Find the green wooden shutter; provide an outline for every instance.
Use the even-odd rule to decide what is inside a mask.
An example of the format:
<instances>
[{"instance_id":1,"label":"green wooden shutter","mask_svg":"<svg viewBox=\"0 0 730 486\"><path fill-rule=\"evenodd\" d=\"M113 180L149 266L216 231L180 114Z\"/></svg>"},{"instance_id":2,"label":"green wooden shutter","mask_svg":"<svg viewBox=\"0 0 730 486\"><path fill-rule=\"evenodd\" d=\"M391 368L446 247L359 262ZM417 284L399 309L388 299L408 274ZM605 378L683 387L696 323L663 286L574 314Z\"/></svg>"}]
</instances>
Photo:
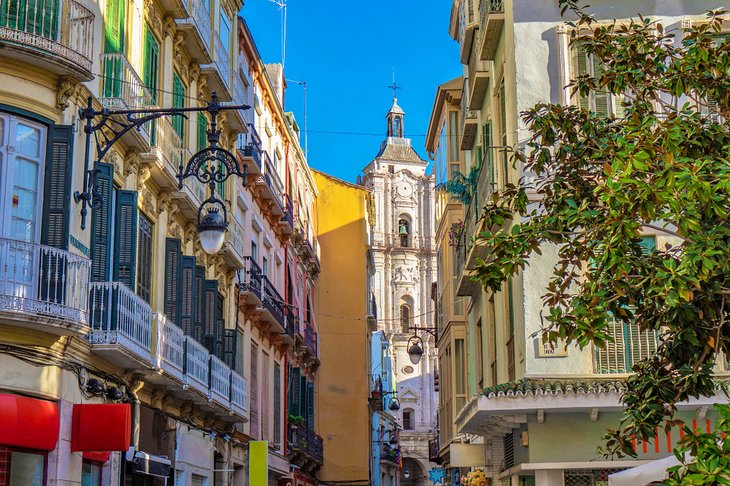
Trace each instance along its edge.
<instances>
[{"instance_id":1,"label":"green wooden shutter","mask_svg":"<svg viewBox=\"0 0 730 486\"><path fill-rule=\"evenodd\" d=\"M103 282L110 281L110 259L112 212L113 179L114 165L100 162L97 166L98 170L95 179L95 186L102 199L99 208L92 208L91 215L91 239L92 281Z\"/></svg>"},{"instance_id":2,"label":"green wooden shutter","mask_svg":"<svg viewBox=\"0 0 730 486\"><path fill-rule=\"evenodd\" d=\"M308 409L309 411L308 402L308 394L307 381L306 377L302 375L299 381L299 389L298 387L299 394L300 414L305 420L305 425L308 424Z\"/></svg>"},{"instance_id":3,"label":"green wooden shutter","mask_svg":"<svg viewBox=\"0 0 730 486\"><path fill-rule=\"evenodd\" d=\"M579 76L589 74L589 61L588 54L585 49L581 44L574 44L571 51L573 70L576 78ZM586 110L590 110L589 98L576 93L578 100L579 107Z\"/></svg>"},{"instance_id":4,"label":"green wooden shutter","mask_svg":"<svg viewBox=\"0 0 730 486\"><path fill-rule=\"evenodd\" d=\"M656 236L644 236L641 238L640 245L643 253L648 254L654 251L656 247Z\"/></svg>"},{"instance_id":5,"label":"green wooden shutter","mask_svg":"<svg viewBox=\"0 0 730 486\"><path fill-rule=\"evenodd\" d=\"M197 128L197 150L199 151L204 149L207 145L207 119L202 113L198 113Z\"/></svg>"},{"instance_id":6,"label":"green wooden shutter","mask_svg":"<svg viewBox=\"0 0 730 486\"><path fill-rule=\"evenodd\" d=\"M225 360L225 318L224 299L220 294L216 293L217 300L216 303L216 315L215 338L215 354L220 360Z\"/></svg>"},{"instance_id":7,"label":"green wooden shutter","mask_svg":"<svg viewBox=\"0 0 730 486\"><path fill-rule=\"evenodd\" d=\"M611 104L610 93L604 89L600 90L598 89L593 92L594 110L597 115L604 117L610 116L611 112ZM602 76L604 71L603 62L594 55L591 58L593 70L593 77L597 80Z\"/></svg>"},{"instance_id":8,"label":"green wooden shutter","mask_svg":"<svg viewBox=\"0 0 730 486\"><path fill-rule=\"evenodd\" d=\"M179 75L175 72L173 76L173 108L183 108L185 105L185 88ZM185 118L180 115L172 116L172 124L174 129L184 144L184 128Z\"/></svg>"},{"instance_id":9,"label":"green wooden shutter","mask_svg":"<svg viewBox=\"0 0 730 486\"><path fill-rule=\"evenodd\" d=\"M314 431L314 418L315 420L314 411L314 384L310 382L307 382L307 424L310 430Z\"/></svg>"},{"instance_id":10,"label":"green wooden shutter","mask_svg":"<svg viewBox=\"0 0 730 486\"><path fill-rule=\"evenodd\" d=\"M144 62L144 83L149 90L152 98L152 104L157 104L158 72L159 74L159 44L152 31L149 26L145 26Z\"/></svg>"},{"instance_id":11,"label":"green wooden shutter","mask_svg":"<svg viewBox=\"0 0 730 486\"><path fill-rule=\"evenodd\" d=\"M293 367L295 368L291 368L290 375L289 404L289 413L296 416L301 415L300 394L300 380L301 372L300 368Z\"/></svg>"},{"instance_id":12,"label":"green wooden shutter","mask_svg":"<svg viewBox=\"0 0 730 486\"><path fill-rule=\"evenodd\" d=\"M195 289L196 258L193 256L181 256L180 299L180 306L179 325L186 335L194 336L194 308L196 300Z\"/></svg>"},{"instance_id":13,"label":"green wooden shutter","mask_svg":"<svg viewBox=\"0 0 730 486\"><path fill-rule=\"evenodd\" d=\"M165 249L165 275L164 310L167 317L177 324L180 322L180 292L181 240L167 237Z\"/></svg>"},{"instance_id":14,"label":"green wooden shutter","mask_svg":"<svg viewBox=\"0 0 730 486\"><path fill-rule=\"evenodd\" d=\"M216 330L218 325L218 307L217 303L218 295L218 280L205 280L205 313L204 318L205 324L202 344L206 347L211 354L216 354L217 336Z\"/></svg>"},{"instance_id":15,"label":"green wooden shutter","mask_svg":"<svg viewBox=\"0 0 730 486\"><path fill-rule=\"evenodd\" d=\"M114 281L122 282L134 292L136 283L137 244L138 228L138 211L137 204L138 196L136 191L118 190L116 197L115 236Z\"/></svg>"},{"instance_id":16,"label":"green wooden shutter","mask_svg":"<svg viewBox=\"0 0 730 486\"><path fill-rule=\"evenodd\" d=\"M126 8L126 0L106 0L106 12L104 22L105 41L104 46L104 52L109 53L118 53L123 51L124 41L125 14Z\"/></svg>"},{"instance_id":17,"label":"green wooden shutter","mask_svg":"<svg viewBox=\"0 0 730 486\"><path fill-rule=\"evenodd\" d=\"M195 303L194 312L194 321L193 336L197 341L202 343L205 325L205 283L206 281L205 268L199 265L196 267L194 287L195 285L194 294Z\"/></svg>"},{"instance_id":18,"label":"green wooden shutter","mask_svg":"<svg viewBox=\"0 0 730 486\"><path fill-rule=\"evenodd\" d=\"M69 221L70 195L73 154L73 127L56 125L52 131L51 148L47 159L45 171L43 211L43 222L41 236L41 242L46 245L68 250L69 230Z\"/></svg>"}]
</instances>

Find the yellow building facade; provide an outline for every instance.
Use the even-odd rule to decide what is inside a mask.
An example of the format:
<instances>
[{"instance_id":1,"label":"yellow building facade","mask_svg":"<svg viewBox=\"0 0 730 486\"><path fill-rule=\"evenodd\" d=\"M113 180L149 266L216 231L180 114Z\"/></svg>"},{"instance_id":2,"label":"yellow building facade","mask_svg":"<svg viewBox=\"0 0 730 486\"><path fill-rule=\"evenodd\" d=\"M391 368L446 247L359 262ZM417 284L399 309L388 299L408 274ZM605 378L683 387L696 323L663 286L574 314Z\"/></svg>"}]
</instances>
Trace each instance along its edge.
<instances>
[{"instance_id":1,"label":"yellow building facade","mask_svg":"<svg viewBox=\"0 0 730 486\"><path fill-rule=\"evenodd\" d=\"M322 270L315 299L317 309L320 314L318 322L319 329L320 355L323 365L319 372L316 388L317 422L318 430L326 431L323 437L325 450L324 463L319 476L322 481L347 482L354 484L367 484L370 480L370 412L368 401L370 390L370 357L369 340L373 319L368 319L370 274L372 266L369 260L369 236L373 210L370 192L360 186L350 184L314 170L314 178L319 192L315 207L315 225L321 248Z\"/></svg>"}]
</instances>

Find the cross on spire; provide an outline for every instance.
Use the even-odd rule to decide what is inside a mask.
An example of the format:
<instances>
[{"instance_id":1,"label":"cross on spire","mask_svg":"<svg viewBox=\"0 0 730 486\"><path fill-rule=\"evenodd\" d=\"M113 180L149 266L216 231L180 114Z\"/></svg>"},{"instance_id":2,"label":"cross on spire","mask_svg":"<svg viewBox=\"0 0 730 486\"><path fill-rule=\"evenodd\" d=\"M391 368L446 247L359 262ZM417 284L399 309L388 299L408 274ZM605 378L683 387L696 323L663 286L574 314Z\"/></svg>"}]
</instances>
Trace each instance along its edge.
<instances>
[{"instance_id":1,"label":"cross on spire","mask_svg":"<svg viewBox=\"0 0 730 486\"><path fill-rule=\"evenodd\" d=\"M397 97L397 91L398 89L402 89L402 87L398 86L397 87L395 76L395 71L393 68L393 77L392 84L387 86L385 86L393 90L393 99L395 100Z\"/></svg>"}]
</instances>

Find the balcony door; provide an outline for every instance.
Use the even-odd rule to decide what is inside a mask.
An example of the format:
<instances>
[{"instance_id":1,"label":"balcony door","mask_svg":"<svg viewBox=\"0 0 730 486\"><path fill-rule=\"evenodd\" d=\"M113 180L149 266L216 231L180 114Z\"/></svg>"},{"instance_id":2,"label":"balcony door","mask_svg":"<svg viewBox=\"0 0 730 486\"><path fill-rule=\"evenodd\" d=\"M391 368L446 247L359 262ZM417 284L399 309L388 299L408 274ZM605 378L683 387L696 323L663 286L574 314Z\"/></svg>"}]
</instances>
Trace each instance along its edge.
<instances>
[{"instance_id":1,"label":"balcony door","mask_svg":"<svg viewBox=\"0 0 730 486\"><path fill-rule=\"evenodd\" d=\"M37 274L38 257L34 245L40 241L40 223L42 216L42 190L47 134L44 126L0 112L0 238L0 262L4 263L0 269L0 285L11 287L1 289L0 294L24 298L33 298Z\"/></svg>"}]
</instances>

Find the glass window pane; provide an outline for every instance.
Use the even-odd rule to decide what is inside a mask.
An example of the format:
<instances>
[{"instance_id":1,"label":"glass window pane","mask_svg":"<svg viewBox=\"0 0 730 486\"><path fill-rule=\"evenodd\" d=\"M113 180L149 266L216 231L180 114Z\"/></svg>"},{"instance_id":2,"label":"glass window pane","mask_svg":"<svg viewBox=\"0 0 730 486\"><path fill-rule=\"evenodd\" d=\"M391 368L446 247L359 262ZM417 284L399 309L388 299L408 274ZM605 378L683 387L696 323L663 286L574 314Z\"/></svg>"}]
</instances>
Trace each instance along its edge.
<instances>
[{"instance_id":1,"label":"glass window pane","mask_svg":"<svg viewBox=\"0 0 730 486\"><path fill-rule=\"evenodd\" d=\"M101 468L99 465L88 462L84 462L82 470L82 486L100 486L101 482Z\"/></svg>"},{"instance_id":2,"label":"glass window pane","mask_svg":"<svg viewBox=\"0 0 730 486\"><path fill-rule=\"evenodd\" d=\"M32 157L38 157L40 148L40 130L36 128L20 123L16 125L15 149L17 153L23 154Z\"/></svg>"},{"instance_id":3,"label":"glass window pane","mask_svg":"<svg viewBox=\"0 0 730 486\"><path fill-rule=\"evenodd\" d=\"M37 454L20 452L11 452L10 469L10 477L9 486L43 486L45 463L45 455L41 454Z\"/></svg>"}]
</instances>

